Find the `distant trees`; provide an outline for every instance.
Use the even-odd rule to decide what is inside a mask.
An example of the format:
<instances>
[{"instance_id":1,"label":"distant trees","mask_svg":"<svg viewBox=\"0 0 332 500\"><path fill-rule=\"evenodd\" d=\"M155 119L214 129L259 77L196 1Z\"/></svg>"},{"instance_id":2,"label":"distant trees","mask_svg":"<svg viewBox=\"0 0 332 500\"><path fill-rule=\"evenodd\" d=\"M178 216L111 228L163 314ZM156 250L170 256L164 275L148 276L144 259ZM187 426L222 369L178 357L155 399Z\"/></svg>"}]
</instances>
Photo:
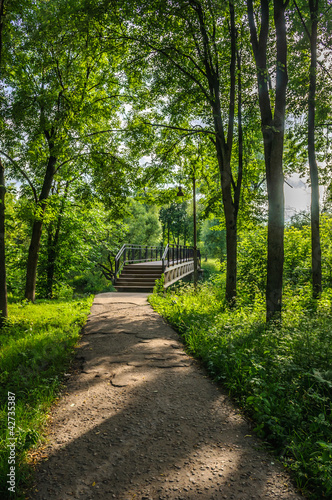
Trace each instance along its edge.
<instances>
[{"instance_id":1,"label":"distant trees","mask_svg":"<svg viewBox=\"0 0 332 500\"><path fill-rule=\"evenodd\" d=\"M127 227L125 239L127 243L139 245L156 246L161 245L161 225L158 216L158 207L144 204L133 199L129 201L129 206L127 209L129 213L124 219L124 223Z\"/></svg>"},{"instance_id":2,"label":"distant trees","mask_svg":"<svg viewBox=\"0 0 332 500\"><path fill-rule=\"evenodd\" d=\"M226 237L225 230L220 228L220 222L215 219L211 220L205 220L201 227L200 236L200 242L202 243L201 252L202 256L213 258L218 258L221 262L226 256Z\"/></svg>"}]
</instances>

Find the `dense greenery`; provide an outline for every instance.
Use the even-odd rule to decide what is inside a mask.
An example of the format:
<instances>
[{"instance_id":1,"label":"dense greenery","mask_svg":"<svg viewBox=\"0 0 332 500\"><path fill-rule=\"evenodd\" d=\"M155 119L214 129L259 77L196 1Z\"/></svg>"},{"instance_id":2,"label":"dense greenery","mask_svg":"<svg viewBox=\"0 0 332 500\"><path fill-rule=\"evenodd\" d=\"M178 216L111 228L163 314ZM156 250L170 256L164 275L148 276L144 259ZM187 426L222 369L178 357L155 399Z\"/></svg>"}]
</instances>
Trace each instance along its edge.
<instances>
[{"instance_id":1,"label":"dense greenery","mask_svg":"<svg viewBox=\"0 0 332 500\"><path fill-rule=\"evenodd\" d=\"M7 400L8 392L13 392L15 396L16 446L16 483L19 494L23 496L21 486L29 472L25 460L27 451L33 446L40 444L43 428L47 420L47 412L57 396L65 373L73 356L75 346L79 338L80 331L86 320L92 301L92 297L70 301L41 301L34 304L25 302L9 305L10 318L6 323L1 332L0 376L0 490L1 498L7 498L8 450L7 446L8 428L7 416L8 411Z\"/></svg>"},{"instance_id":2,"label":"dense greenery","mask_svg":"<svg viewBox=\"0 0 332 500\"><path fill-rule=\"evenodd\" d=\"M203 359L213 375L221 380L255 420L257 432L272 443L296 476L301 487L309 487L319 495L332 495L329 459L331 455L331 355L330 320L332 288L331 199L331 49L332 10L330 0L227 0L134 0L103 2L92 0L0 0L0 269L1 387L20 393L19 420L24 413L29 420L20 423L17 439L20 460L27 448L38 440L39 424L44 418L37 408L49 407L86 313L88 300L72 298L114 289L114 257L124 243L147 245L194 244L193 196L197 203L197 234L202 257L218 259L218 268L206 261L206 280L195 295L189 284L162 297L155 294L150 302L182 332L191 350ZM284 180L296 172L312 186L310 227L305 216L285 221ZM324 215L320 214L318 187L327 186ZM54 299L34 305L21 302L24 297L29 300ZM265 325L266 320L282 319L282 323ZM80 303L83 312L72 311ZM180 185L184 196L176 196ZM10 306L7 316L7 290Z\"/></svg>"},{"instance_id":3,"label":"dense greenery","mask_svg":"<svg viewBox=\"0 0 332 500\"><path fill-rule=\"evenodd\" d=\"M255 432L270 444L279 458L293 473L298 486L314 498L330 497L332 493L332 446L331 442L332 422L331 392L332 388L332 288L326 289L318 305L310 298L310 287L305 277L299 287L294 285L291 271L296 263L295 274L305 268L306 252L297 253L295 249L300 237L292 228L288 234L289 253L294 257L287 263L288 279L284 291L284 308L282 325L265 324L264 297L259 275L256 281L251 273L251 266L257 259L257 249L264 255L265 241L257 237L243 240L243 249L247 259L240 259L240 272L243 278L236 309L231 310L227 307L220 285L225 286L225 273L215 270L221 265L208 262L206 267L209 278L200 284L196 294L192 285L188 284L177 287L165 295L155 293L149 298L151 305L171 323L181 334L189 352L202 360L213 378L221 382L238 403L253 420ZM257 243L251 254L246 252L249 241ZM261 256L255 268L259 272ZM245 280L246 274L250 281Z\"/></svg>"}]
</instances>

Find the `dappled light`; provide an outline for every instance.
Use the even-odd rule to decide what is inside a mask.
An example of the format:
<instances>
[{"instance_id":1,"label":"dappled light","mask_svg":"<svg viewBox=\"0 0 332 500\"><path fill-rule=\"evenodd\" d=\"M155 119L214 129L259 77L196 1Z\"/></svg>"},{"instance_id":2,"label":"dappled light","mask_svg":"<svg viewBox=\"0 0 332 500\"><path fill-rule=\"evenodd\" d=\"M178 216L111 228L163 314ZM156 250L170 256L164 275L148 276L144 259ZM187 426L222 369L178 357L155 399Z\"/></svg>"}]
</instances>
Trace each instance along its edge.
<instances>
[{"instance_id":1,"label":"dappled light","mask_svg":"<svg viewBox=\"0 0 332 500\"><path fill-rule=\"evenodd\" d=\"M297 496L281 470L271 466L271 457L260 449L261 445L249 430L248 424L234 407L220 387L210 381L196 362L184 352L179 336L154 312L143 297L125 297L116 293L97 296L84 332L81 345L76 354L81 364L80 372L71 376L58 404L54 409L49 427L49 442L42 450L43 457L37 465L36 478L30 497L36 499L48 496L55 499L100 497L121 499L136 498L206 499L235 498L289 498L290 491Z\"/></svg>"},{"instance_id":2,"label":"dappled light","mask_svg":"<svg viewBox=\"0 0 332 500\"><path fill-rule=\"evenodd\" d=\"M314 500L332 496L332 237L332 111L331 44L332 0L111 0L0 0L0 498L32 499L211 500L295 499L303 494ZM274 459L260 449L259 438L269 447Z\"/></svg>"}]
</instances>

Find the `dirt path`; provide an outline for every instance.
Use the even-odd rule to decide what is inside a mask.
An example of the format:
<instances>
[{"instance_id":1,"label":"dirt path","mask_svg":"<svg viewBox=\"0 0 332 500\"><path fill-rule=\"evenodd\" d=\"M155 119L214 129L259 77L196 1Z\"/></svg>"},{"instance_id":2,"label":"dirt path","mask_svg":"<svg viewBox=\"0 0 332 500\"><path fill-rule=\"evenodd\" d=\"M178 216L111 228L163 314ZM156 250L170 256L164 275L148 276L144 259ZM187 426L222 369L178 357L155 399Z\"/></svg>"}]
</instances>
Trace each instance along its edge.
<instances>
[{"instance_id":1,"label":"dirt path","mask_svg":"<svg viewBox=\"0 0 332 500\"><path fill-rule=\"evenodd\" d=\"M68 378L68 385L53 413L49 431L49 442L37 467L36 482L30 497L34 499L94 499L141 500L145 499L200 500L298 499L302 498L292 486L287 475L261 447L259 442L250 432L247 424L223 391L207 377L196 361L186 355L178 336L147 303L147 294L105 293L96 296L77 355L78 370Z\"/></svg>"}]
</instances>

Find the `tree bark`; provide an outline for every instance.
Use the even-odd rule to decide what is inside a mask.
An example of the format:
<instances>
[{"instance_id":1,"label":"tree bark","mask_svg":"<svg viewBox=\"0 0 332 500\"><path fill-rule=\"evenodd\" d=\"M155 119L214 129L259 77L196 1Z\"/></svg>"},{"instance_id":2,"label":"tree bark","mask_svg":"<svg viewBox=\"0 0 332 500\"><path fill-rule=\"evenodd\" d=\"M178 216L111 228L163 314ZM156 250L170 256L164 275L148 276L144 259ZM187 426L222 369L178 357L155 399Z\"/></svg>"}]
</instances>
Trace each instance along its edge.
<instances>
[{"instance_id":1,"label":"tree bark","mask_svg":"<svg viewBox=\"0 0 332 500\"><path fill-rule=\"evenodd\" d=\"M67 180L65 187L64 195L61 201L61 205L55 228L54 236L53 236L51 228L49 230L48 237L47 260L47 278L46 289L47 297L52 299L53 293L53 287L55 270L56 266L56 262L58 251L58 244L60 233L63 215L68 193L69 183Z\"/></svg>"},{"instance_id":2,"label":"tree bark","mask_svg":"<svg viewBox=\"0 0 332 500\"><path fill-rule=\"evenodd\" d=\"M7 296L6 273L5 250L5 192L6 194L5 184L4 167L0 159L0 329L3 325L4 321L8 314L7 305ZM4 0L0 0L0 77L2 73L2 39L4 16Z\"/></svg>"},{"instance_id":3,"label":"tree bark","mask_svg":"<svg viewBox=\"0 0 332 500\"><path fill-rule=\"evenodd\" d=\"M206 64L206 71L211 95L211 99L214 103L212 109L214 120L214 127L216 134L215 145L216 149L221 182L222 196L226 225L226 247L227 257L226 280L226 289L225 293L227 302L231 305L235 303L237 291L237 218L239 206L239 194L241 189L242 171L237 183L234 181L231 168L231 160L233 140L235 105L236 75L236 35L234 5L230 0L229 4L230 16L231 58L230 67L230 89L227 140L226 141L222 120L222 113L220 99L219 77L217 69L216 72ZM234 192L234 200L233 197L232 188Z\"/></svg>"},{"instance_id":4,"label":"tree bark","mask_svg":"<svg viewBox=\"0 0 332 500\"><path fill-rule=\"evenodd\" d=\"M43 184L41 193L37 205L40 210L33 224L31 240L28 253L25 294L25 298L33 302L35 298L38 259L39 254L43 223L43 217L46 207L46 202L50 192L55 172L55 165L57 160L54 156L50 156L48 162Z\"/></svg>"},{"instance_id":5,"label":"tree bark","mask_svg":"<svg viewBox=\"0 0 332 500\"><path fill-rule=\"evenodd\" d=\"M286 3L282 0L274 0L274 19L276 34L277 55L275 100L274 115L272 112L268 86L269 77L267 67L267 46L269 27L269 0L261 0L261 25L258 37L254 17L252 0L247 0L248 15L251 37L251 41L256 63L260 112L263 137L268 199L268 247L266 297L266 320L280 319L282 307L282 295L284 252L284 232L283 153L286 100L286 92L288 79L287 70L287 48L285 14Z\"/></svg>"},{"instance_id":6,"label":"tree bark","mask_svg":"<svg viewBox=\"0 0 332 500\"><path fill-rule=\"evenodd\" d=\"M5 185L4 168L0 159L0 327L2 327L5 319L8 315L7 306L7 297L6 274L5 251L5 191L6 193Z\"/></svg>"},{"instance_id":7,"label":"tree bark","mask_svg":"<svg viewBox=\"0 0 332 500\"><path fill-rule=\"evenodd\" d=\"M311 17L311 26L310 49L311 53L310 74L309 88L308 111L308 155L310 172L311 188L311 240L312 254L311 258L312 264L312 290L313 298L318 298L322 290L321 250L319 221L320 217L319 202L319 187L318 170L315 149L315 110L316 88L317 62L317 37L318 15L318 0L309 0L309 5Z\"/></svg>"},{"instance_id":8,"label":"tree bark","mask_svg":"<svg viewBox=\"0 0 332 500\"><path fill-rule=\"evenodd\" d=\"M5 14L4 12L5 0L0 0L0 77L2 73L1 61L2 63L2 37L3 29Z\"/></svg>"}]
</instances>

